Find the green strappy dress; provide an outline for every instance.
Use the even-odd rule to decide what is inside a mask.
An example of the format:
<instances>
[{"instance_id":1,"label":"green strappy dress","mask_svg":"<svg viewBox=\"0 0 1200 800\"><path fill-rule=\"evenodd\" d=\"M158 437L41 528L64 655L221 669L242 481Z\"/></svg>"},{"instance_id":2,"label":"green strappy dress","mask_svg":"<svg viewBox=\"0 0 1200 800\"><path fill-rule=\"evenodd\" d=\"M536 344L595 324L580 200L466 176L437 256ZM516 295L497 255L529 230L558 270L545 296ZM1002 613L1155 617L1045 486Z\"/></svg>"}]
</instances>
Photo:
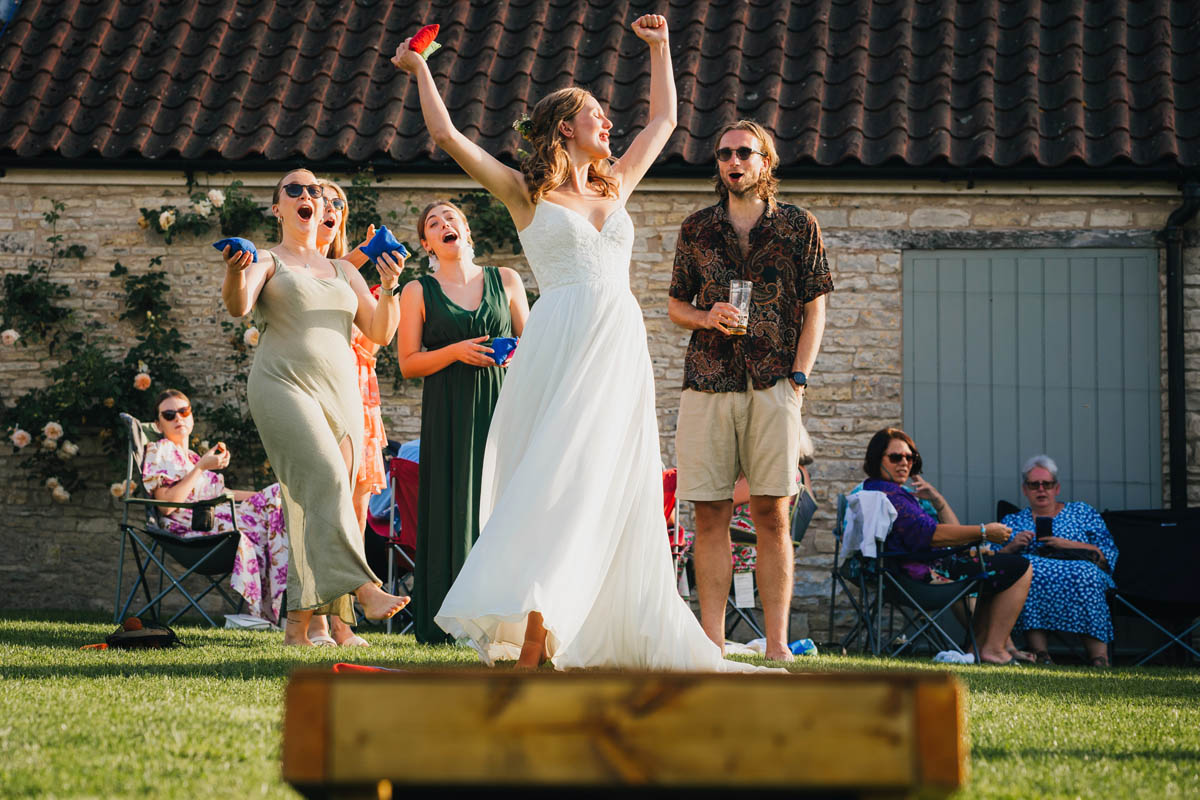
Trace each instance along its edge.
<instances>
[{"instance_id":1,"label":"green strappy dress","mask_svg":"<svg viewBox=\"0 0 1200 800\"><path fill-rule=\"evenodd\" d=\"M288 611L313 609L334 614L353 625L353 591L366 582L380 583L368 565L352 501L350 474L356 474L361 454L363 410L351 347L351 326L359 302L338 261L334 261L337 277L321 279L287 267L272 253L276 271L261 289L254 312L261 335L248 380L248 401L271 466L280 482L289 540ZM339 444L348 437L352 445L353 464L349 474Z\"/></svg>"},{"instance_id":2,"label":"green strappy dress","mask_svg":"<svg viewBox=\"0 0 1200 800\"><path fill-rule=\"evenodd\" d=\"M479 533L479 483L490 423L506 370L498 366L483 368L456 362L424 378L419 473L417 529L413 602L416 638L423 643L449 642L450 638L433 620ZM478 309L466 310L447 298L434 276L420 277L425 309L421 344L430 351L476 336L507 337L512 335L512 322L507 298L498 267L484 267L484 291Z\"/></svg>"}]
</instances>

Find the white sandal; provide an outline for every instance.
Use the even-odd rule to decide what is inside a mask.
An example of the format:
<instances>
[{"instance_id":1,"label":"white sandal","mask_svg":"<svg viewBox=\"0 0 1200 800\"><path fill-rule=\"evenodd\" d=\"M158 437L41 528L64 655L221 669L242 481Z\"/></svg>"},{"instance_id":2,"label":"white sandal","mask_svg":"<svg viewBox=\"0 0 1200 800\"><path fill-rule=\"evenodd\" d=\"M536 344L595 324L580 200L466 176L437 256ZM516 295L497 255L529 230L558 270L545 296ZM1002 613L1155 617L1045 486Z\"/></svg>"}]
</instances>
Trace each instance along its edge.
<instances>
[{"instance_id":1,"label":"white sandal","mask_svg":"<svg viewBox=\"0 0 1200 800\"><path fill-rule=\"evenodd\" d=\"M336 646L337 644L335 640L328 634L319 634L317 635L310 635L308 638L311 643L316 646Z\"/></svg>"},{"instance_id":2,"label":"white sandal","mask_svg":"<svg viewBox=\"0 0 1200 800\"><path fill-rule=\"evenodd\" d=\"M357 635L352 635L341 642L340 647L368 647L371 645L364 639Z\"/></svg>"}]
</instances>

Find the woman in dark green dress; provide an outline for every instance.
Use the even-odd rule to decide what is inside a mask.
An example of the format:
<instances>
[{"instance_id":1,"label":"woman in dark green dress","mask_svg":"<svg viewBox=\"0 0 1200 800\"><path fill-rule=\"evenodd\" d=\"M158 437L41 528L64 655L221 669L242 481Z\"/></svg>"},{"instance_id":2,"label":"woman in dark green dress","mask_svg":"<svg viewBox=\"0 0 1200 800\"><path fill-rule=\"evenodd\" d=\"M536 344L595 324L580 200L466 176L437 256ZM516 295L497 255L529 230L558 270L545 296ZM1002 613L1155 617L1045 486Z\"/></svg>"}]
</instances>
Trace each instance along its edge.
<instances>
[{"instance_id":1,"label":"woman in dark green dress","mask_svg":"<svg viewBox=\"0 0 1200 800\"><path fill-rule=\"evenodd\" d=\"M492 359L491 338L520 336L529 311L523 282L515 270L474 265L469 226L461 209L447 201L436 201L424 209L417 226L420 243L436 265L435 272L407 284L402 291L397 345L398 361L405 378L424 377L413 608L417 640L423 643L442 643L449 639L433 619L479 533L479 481L490 422L503 380L504 367Z\"/></svg>"}]
</instances>

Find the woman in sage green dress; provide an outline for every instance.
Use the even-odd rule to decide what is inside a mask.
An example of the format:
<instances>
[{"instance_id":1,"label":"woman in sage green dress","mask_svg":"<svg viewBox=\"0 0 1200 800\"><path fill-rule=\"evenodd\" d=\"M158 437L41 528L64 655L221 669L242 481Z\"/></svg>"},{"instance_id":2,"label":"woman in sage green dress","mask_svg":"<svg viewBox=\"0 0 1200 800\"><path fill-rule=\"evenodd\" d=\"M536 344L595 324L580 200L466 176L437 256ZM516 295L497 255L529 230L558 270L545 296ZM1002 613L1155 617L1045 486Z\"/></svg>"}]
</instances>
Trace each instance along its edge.
<instances>
[{"instance_id":1,"label":"woman in sage green dress","mask_svg":"<svg viewBox=\"0 0 1200 800\"><path fill-rule=\"evenodd\" d=\"M282 243L253 262L250 253L223 250L226 266L221 295L230 314L239 318L254 309L261 333L248 382L248 403L270 462L280 482L289 540L288 610L285 644L311 645L305 630L314 611L336 614L349 624L354 624L353 597L357 597L368 619L386 619L404 607L409 599L386 594L364 558L362 533L357 527L351 491L360 458L364 412L349 347L352 323L381 345L390 342L400 315L394 293L402 265L385 255L377 262L385 292L377 304L359 273L344 262L327 260L316 247L317 228L323 219L323 191L312 172L297 169L282 177L274 192L272 211L282 225Z\"/></svg>"},{"instance_id":2,"label":"woman in sage green dress","mask_svg":"<svg viewBox=\"0 0 1200 800\"><path fill-rule=\"evenodd\" d=\"M397 342L399 365L405 377L424 377L414 585L415 634L420 643L448 642L448 636L432 620L479 534L479 481L490 422L508 361L497 366L488 342L495 337L520 336L529 310L523 282L515 270L474 265L469 226L461 209L447 201L436 201L425 208L418 222L418 236L437 271L405 285L401 297L401 320Z\"/></svg>"}]
</instances>

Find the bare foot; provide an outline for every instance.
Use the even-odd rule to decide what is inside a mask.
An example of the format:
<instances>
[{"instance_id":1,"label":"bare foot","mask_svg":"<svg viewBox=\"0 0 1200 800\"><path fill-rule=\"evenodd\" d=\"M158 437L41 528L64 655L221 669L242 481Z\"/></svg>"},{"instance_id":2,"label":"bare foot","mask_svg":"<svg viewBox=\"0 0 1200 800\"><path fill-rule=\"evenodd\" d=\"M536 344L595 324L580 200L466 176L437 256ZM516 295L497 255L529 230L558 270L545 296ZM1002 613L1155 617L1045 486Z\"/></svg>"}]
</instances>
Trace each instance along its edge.
<instances>
[{"instance_id":1,"label":"bare foot","mask_svg":"<svg viewBox=\"0 0 1200 800\"><path fill-rule=\"evenodd\" d=\"M536 671L547 659L544 643L530 642L525 642L522 647L521 653L514 669L520 671Z\"/></svg>"},{"instance_id":2,"label":"bare foot","mask_svg":"<svg viewBox=\"0 0 1200 800\"><path fill-rule=\"evenodd\" d=\"M981 650L979 660L982 663L1002 665L1009 664L1013 659L1007 650L999 650L995 651Z\"/></svg>"},{"instance_id":3,"label":"bare foot","mask_svg":"<svg viewBox=\"0 0 1200 800\"><path fill-rule=\"evenodd\" d=\"M353 628L336 616L331 617L331 636L338 646L369 646L368 642L355 634Z\"/></svg>"},{"instance_id":4,"label":"bare foot","mask_svg":"<svg viewBox=\"0 0 1200 800\"><path fill-rule=\"evenodd\" d=\"M307 628L307 637L311 642L315 643L329 639L328 618L324 615L313 614Z\"/></svg>"},{"instance_id":5,"label":"bare foot","mask_svg":"<svg viewBox=\"0 0 1200 800\"><path fill-rule=\"evenodd\" d=\"M372 621L385 620L393 616L409 604L411 598L392 595L383 591L372 583L367 583L360 587L355 593L363 609L364 616Z\"/></svg>"},{"instance_id":6,"label":"bare foot","mask_svg":"<svg viewBox=\"0 0 1200 800\"><path fill-rule=\"evenodd\" d=\"M288 612L286 623L284 642L284 646L314 646L313 642L309 640L307 633L309 624L313 615L311 611Z\"/></svg>"},{"instance_id":7,"label":"bare foot","mask_svg":"<svg viewBox=\"0 0 1200 800\"><path fill-rule=\"evenodd\" d=\"M765 658L770 661L785 662L791 662L795 660L795 656L788 648L784 648L781 650L771 649L767 651Z\"/></svg>"}]
</instances>

